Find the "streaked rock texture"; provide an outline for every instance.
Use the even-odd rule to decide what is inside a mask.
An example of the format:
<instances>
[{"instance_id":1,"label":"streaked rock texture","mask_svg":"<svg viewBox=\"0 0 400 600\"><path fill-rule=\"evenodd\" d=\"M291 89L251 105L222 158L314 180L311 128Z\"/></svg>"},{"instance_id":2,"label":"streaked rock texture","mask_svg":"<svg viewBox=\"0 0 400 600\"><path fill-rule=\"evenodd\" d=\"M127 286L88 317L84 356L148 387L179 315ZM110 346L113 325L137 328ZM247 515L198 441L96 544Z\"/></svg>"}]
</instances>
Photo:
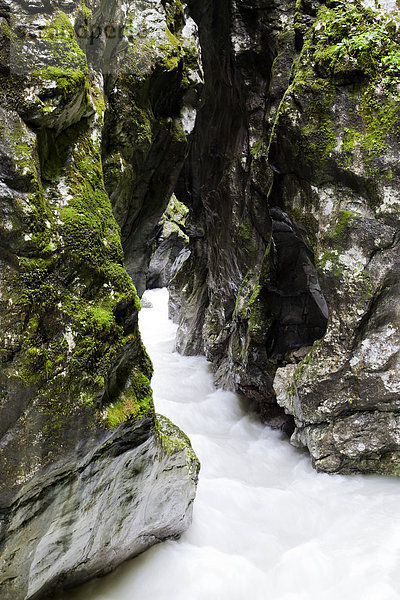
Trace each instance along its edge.
<instances>
[{"instance_id":1,"label":"streaked rock texture","mask_svg":"<svg viewBox=\"0 0 400 600\"><path fill-rule=\"evenodd\" d=\"M398 159L400 151L398 121L400 114L400 40L394 19L377 15L356 3L334 9L322 7L310 31L306 33L304 46L280 110L270 150L284 172L282 187L286 195L289 185L303 201L315 221L314 228L319 279L330 309L330 318L326 335L294 371L290 367L277 374L278 401L296 418L295 444L307 446L318 469L330 472L360 471L399 474L400 449L399 408L400 340L399 285L400 263L399 238L400 209L399 198L400 173ZM302 183L306 175L309 185Z\"/></svg>"},{"instance_id":2,"label":"streaked rock texture","mask_svg":"<svg viewBox=\"0 0 400 600\"><path fill-rule=\"evenodd\" d=\"M188 253L187 248L189 239L186 233L186 221L189 210L185 205L178 201L174 193L159 223L159 232L154 244L154 248L146 277L146 284L148 289L167 287L184 261Z\"/></svg>"},{"instance_id":3,"label":"streaked rock texture","mask_svg":"<svg viewBox=\"0 0 400 600\"><path fill-rule=\"evenodd\" d=\"M205 72L205 100L198 116L192 148L177 187L177 197L191 207L187 228L190 254L171 284L171 313L180 325L177 347L186 354L202 352L214 363L216 382L239 391L254 400L259 412L273 425L293 431L292 443L309 448L315 468L329 472L373 472L398 474L400 453L399 406L399 214L399 166L400 57L398 17L364 7L361 3L252 1L196 2L188 3L199 28ZM285 422L280 406L294 422Z\"/></svg>"},{"instance_id":4,"label":"streaked rock texture","mask_svg":"<svg viewBox=\"0 0 400 600\"><path fill-rule=\"evenodd\" d=\"M2 598L7 599L49 597L56 589L75 585L95 576L109 572L125 560L142 552L152 545L168 538L178 536L190 525L197 478L198 462L185 435L162 416L154 425L154 420L148 417L134 423L127 423L101 437L90 449L83 447L57 468L38 476L20 490L9 509L3 527L7 538L2 553Z\"/></svg>"},{"instance_id":5,"label":"streaked rock texture","mask_svg":"<svg viewBox=\"0 0 400 600\"><path fill-rule=\"evenodd\" d=\"M0 394L0 512L1 598L5 600L40 597L52 586L77 582L104 571L162 539L180 534L190 520L198 466L187 439L155 419L150 382L152 367L141 341L136 318L141 305L131 276L138 277L138 287L144 288L145 274L131 264L136 252L147 265L143 247L151 247L154 230L170 198L173 177L183 160L187 145L186 133L192 126L201 78L194 22L185 18L181 2L76 2L20 2L2 2L0 9L0 235L0 329L1 351Z\"/></svg>"}]
</instances>

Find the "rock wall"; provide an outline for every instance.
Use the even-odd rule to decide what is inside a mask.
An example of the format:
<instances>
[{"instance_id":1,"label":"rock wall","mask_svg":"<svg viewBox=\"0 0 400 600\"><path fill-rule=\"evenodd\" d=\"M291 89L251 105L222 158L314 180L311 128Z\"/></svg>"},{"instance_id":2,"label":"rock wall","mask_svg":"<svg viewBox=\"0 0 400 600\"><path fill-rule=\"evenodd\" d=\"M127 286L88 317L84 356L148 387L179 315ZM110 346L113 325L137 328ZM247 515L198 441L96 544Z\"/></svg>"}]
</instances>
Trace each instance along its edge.
<instances>
[{"instance_id":1,"label":"rock wall","mask_svg":"<svg viewBox=\"0 0 400 600\"><path fill-rule=\"evenodd\" d=\"M2 546L2 598L7 599L53 597L57 589L76 585L97 575L106 574L125 560L168 538L179 536L190 524L198 470L198 462L185 435L164 417L159 416L156 423L152 417L126 423L104 435L88 448L87 441L54 468L41 473L19 491L8 511L4 526L6 538Z\"/></svg>"},{"instance_id":2,"label":"rock wall","mask_svg":"<svg viewBox=\"0 0 400 600\"><path fill-rule=\"evenodd\" d=\"M158 234L154 242L151 258L146 276L146 288L150 289L167 287L179 269L186 257L188 252L187 248L189 239L186 233L186 222L189 210L185 205L178 201L174 193L159 223L159 229Z\"/></svg>"},{"instance_id":3,"label":"rock wall","mask_svg":"<svg viewBox=\"0 0 400 600\"><path fill-rule=\"evenodd\" d=\"M272 216L267 198L274 175L263 148L263 140L268 138L272 125L264 120L267 113L274 117L287 86L296 50L294 29L295 7L290 4L266 2L234 3L209 3L190 3L191 13L198 25L205 73L204 104L199 112L190 153L177 187L177 197L191 207L187 229L190 239L190 256L171 284L171 315L180 323L177 344L179 350L186 353L204 352L215 365L217 384L235 388L253 400L264 418L275 426L292 427L291 421L277 405L272 386L275 371L288 353L310 344L325 331L327 310L319 290L310 244L303 229L277 204ZM293 243L292 248L280 242L286 235ZM303 324L302 313L309 311L309 325ZM288 265L292 272L283 278L282 272ZM289 328L286 338L281 334L285 326ZM274 68L279 76L273 79Z\"/></svg>"},{"instance_id":4,"label":"rock wall","mask_svg":"<svg viewBox=\"0 0 400 600\"><path fill-rule=\"evenodd\" d=\"M398 306L399 240L399 110L400 56L398 19L378 10L364 7L360 2L275 2L268 0L201 2L188 3L199 30L205 74L204 103L198 115L191 151L176 188L177 197L191 207L188 224L190 255L171 283L171 314L181 324L176 345L184 353L204 352L214 365L216 382L251 397L264 419L291 432L293 444L307 447L317 469L329 472L375 472L393 474L399 473L399 369L400 329Z\"/></svg>"},{"instance_id":5,"label":"rock wall","mask_svg":"<svg viewBox=\"0 0 400 600\"><path fill-rule=\"evenodd\" d=\"M297 419L293 443L308 446L315 465L321 470L346 473L358 471L399 474L400 446L399 411L400 333L398 276L400 265L399 240L399 112L400 54L398 20L366 9L359 3L334 8L321 6L311 29L305 33L303 49L293 74L293 80L283 100L271 142L270 155L281 167L280 193L284 195L293 190L303 211L306 205L315 219L316 255L320 282L330 309L330 316L327 333L297 368L288 367L277 374L278 401Z\"/></svg>"},{"instance_id":6,"label":"rock wall","mask_svg":"<svg viewBox=\"0 0 400 600\"><path fill-rule=\"evenodd\" d=\"M44 597L54 586L73 584L108 570L163 538L180 534L189 522L199 466L186 437L155 415L150 384L152 366L139 337L137 319L140 302L130 274L143 290L146 272L140 274L139 254L144 263L158 222L168 202L174 177L184 158L202 76L198 58L196 28L180 2L77 2L69 1L21 2L0 3L0 236L0 328L1 350L0 393L0 514L1 598L13 600Z\"/></svg>"}]
</instances>

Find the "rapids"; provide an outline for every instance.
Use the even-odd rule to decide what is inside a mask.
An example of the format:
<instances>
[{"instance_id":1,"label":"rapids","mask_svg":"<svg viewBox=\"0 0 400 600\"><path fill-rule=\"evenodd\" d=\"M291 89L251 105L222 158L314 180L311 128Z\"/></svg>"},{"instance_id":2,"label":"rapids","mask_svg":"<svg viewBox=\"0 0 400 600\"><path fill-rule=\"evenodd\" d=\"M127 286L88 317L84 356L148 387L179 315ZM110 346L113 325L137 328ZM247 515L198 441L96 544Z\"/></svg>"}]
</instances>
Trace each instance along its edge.
<instances>
[{"instance_id":1,"label":"rapids","mask_svg":"<svg viewBox=\"0 0 400 600\"><path fill-rule=\"evenodd\" d=\"M154 547L139 557L127 562L113 573L64 594L64 600L396 600L400 599L400 482L395 479L366 476L347 477L318 474L312 469L307 454L294 449L282 435L263 426L247 413L245 403L233 393L214 389L209 363L202 357L183 357L173 351L176 327L167 317L168 292L164 290L146 291L146 298L154 307L141 310L140 327L145 344L154 363L155 374L152 382L157 413L166 415L187 433L202 464L192 527L177 541L169 541Z\"/></svg>"}]
</instances>

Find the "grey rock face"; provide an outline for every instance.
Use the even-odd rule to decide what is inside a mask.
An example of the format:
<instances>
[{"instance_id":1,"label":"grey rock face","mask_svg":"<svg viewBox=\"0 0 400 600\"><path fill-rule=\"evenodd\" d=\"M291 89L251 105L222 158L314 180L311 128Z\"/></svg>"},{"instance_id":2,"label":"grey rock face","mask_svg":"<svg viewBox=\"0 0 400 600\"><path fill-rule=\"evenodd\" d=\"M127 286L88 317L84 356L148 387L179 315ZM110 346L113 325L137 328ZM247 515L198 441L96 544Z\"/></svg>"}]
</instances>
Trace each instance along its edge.
<instances>
[{"instance_id":1,"label":"grey rock face","mask_svg":"<svg viewBox=\"0 0 400 600\"><path fill-rule=\"evenodd\" d=\"M320 282L330 309L327 333L293 372L291 367L277 373L278 402L295 417L296 427L292 442L307 447L318 470L348 473L356 471L399 474L399 343L400 325L398 307L399 246L398 241L399 205L397 200L399 137L395 126L399 108L398 94L390 77L386 79L384 97L377 81L385 77L385 63L370 70L360 60L355 51L353 65L338 64L333 72L326 53L326 45L330 39L341 40L333 21L339 17L332 9L321 9L312 30L305 39L307 65L300 59L293 82L287 93L275 130L270 150L284 172L289 168L294 174L284 176L283 186L297 187L299 194L310 199L309 209L316 220L316 255ZM382 20L373 13L358 7L338 10L345 23L356 22L361 32L368 25L369 31L381 32L384 45L391 48L390 17ZM327 85L320 98L328 110L322 109L325 138L319 148L319 161L313 152L317 131L316 115L309 112L316 98L312 83ZM290 138L309 146L310 152L297 159L297 167L285 149ZM386 111L392 111L385 123L374 126L375 108L367 108L367 98ZM349 128L357 137L357 142L347 144ZM364 107L353 117L353 104ZM346 42L352 47L353 40L350 28ZM359 83L357 94L352 96L352 84ZM313 76L302 77L311 64ZM329 24L319 33L320 23L325 20ZM334 86L339 80L342 84L338 91ZM303 184L305 172L310 185ZM279 140L283 127L285 140Z\"/></svg>"},{"instance_id":2,"label":"grey rock face","mask_svg":"<svg viewBox=\"0 0 400 600\"><path fill-rule=\"evenodd\" d=\"M135 243L151 247L155 226L168 203L174 164L178 166L195 111L197 89L201 84L195 29L180 3L102 2L81 3L65 1L41 3L7 2L0 7L0 429L0 513L1 597L14 600L44 597L53 585L73 584L115 567L118 563L166 537L178 535L189 522L198 466L188 440L164 420L155 418L151 387L152 366L141 341L136 318L141 306L134 285L125 267L119 223L136 223L136 208L148 225L125 252L128 268ZM140 206L133 209L130 194L141 177L144 163L148 179L141 181ZM165 148L171 149L168 180L163 176Z\"/></svg>"},{"instance_id":3,"label":"grey rock face","mask_svg":"<svg viewBox=\"0 0 400 600\"><path fill-rule=\"evenodd\" d=\"M248 2L245 7L233 1L217 5L211 2L189 4L198 25L205 66L205 100L199 114L190 155L177 188L177 196L191 207L188 226L190 256L170 284L172 311L180 324L177 346L183 353L203 352L214 363L217 383L233 388L254 399L260 413L275 426L285 422L279 407L295 420L294 444L308 447L316 468L330 472L374 472L399 474L399 326L398 301L399 245L398 158L400 150L398 129L399 107L398 81L384 56L399 57L397 26L392 18L363 7L360 3L343 4Z\"/></svg>"},{"instance_id":4,"label":"grey rock face","mask_svg":"<svg viewBox=\"0 0 400 600\"><path fill-rule=\"evenodd\" d=\"M132 17L129 28L132 32L133 40L128 61L120 67L128 72L116 81L109 91L106 84L108 106L105 121L105 133L103 145L103 162L106 188L111 200L116 219L121 229L121 238L125 255L125 265L134 282L140 297L146 288L146 274L151 256L153 243L157 235L159 220L166 209L188 150L188 136L193 130L202 82L202 72L199 55L197 29L192 19L185 14L182 3L157 1L146 3L146 9L133 7L131 13Z\"/></svg>"},{"instance_id":5,"label":"grey rock face","mask_svg":"<svg viewBox=\"0 0 400 600\"><path fill-rule=\"evenodd\" d=\"M177 342L178 350L188 354L202 352L214 363L217 383L237 390L252 398L263 416L272 424L280 427L288 420L276 402L272 386L274 372L289 350L311 344L310 338L287 340L280 349L276 345L278 332L288 324L298 328L301 323L291 322L289 315L283 315L279 298L286 298L288 312L294 311L294 304L289 308L290 294L298 297L298 311L303 312L312 286L316 285L315 267L307 236L289 218L289 228L310 265L310 277L304 274L289 292L291 277L284 283L278 261L289 261L278 248L285 233L279 230L280 217L274 221L270 213L267 197L272 180L272 172L266 156L261 156L263 135L268 135L265 115L276 111L288 83L294 52L294 7L283 4L276 6L266 2L252 2L244 7L239 3L225 2L221 5L210 1L200 6L193 1L189 6L198 25L205 72L204 104L199 113L190 154L177 188L177 196L191 207L188 224L190 257L170 284L172 313L180 325ZM279 80L271 82L272 67L279 69ZM279 67L274 57L283 48ZM297 256L293 256L292 273L296 271ZM276 201L277 210L288 210ZM323 322L315 328L324 331Z\"/></svg>"},{"instance_id":6,"label":"grey rock face","mask_svg":"<svg viewBox=\"0 0 400 600\"><path fill-rule=\"evenodd\" d=\"M44 474L22 490L15 499L1 526L7 541L1 547L1 580L2 599L10 600L46 597L58 587L68 587L112 570L123 561L140 553L155 543L183 532L190 524L198 471L198 462L184 435L162 417L158 422L156 432L153 420L148 418L135 423L127 423L105 436L88 452L79 452L75 460L64 464L50 474ZM164 442L173 438L177 448L168 447Z\"/></svg>"},{"instance_id":7,"label":"grey rock face","mask_svg":"<svg viewBox=\"0 0 400 600\"><path fill-rule=\"evenodd\" d=\"M148 289L167 287L181 266L187 256L187 247L189 239L185 232L187 215L189 211L187 207L178 201L175 195L173 195L159 224L160 230L154 245L154 249L149 266L146 279L146 285Z\"/></svg>"}]
</instances>

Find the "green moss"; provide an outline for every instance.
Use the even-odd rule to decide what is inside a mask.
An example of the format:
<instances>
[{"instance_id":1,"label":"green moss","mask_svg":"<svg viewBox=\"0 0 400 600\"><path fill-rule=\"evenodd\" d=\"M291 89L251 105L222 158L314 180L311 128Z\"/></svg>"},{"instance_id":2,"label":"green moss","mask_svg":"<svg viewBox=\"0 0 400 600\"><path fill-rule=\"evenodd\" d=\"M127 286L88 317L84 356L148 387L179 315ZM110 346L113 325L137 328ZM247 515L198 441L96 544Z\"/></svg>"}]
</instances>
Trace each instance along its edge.
<instances>
[{"instance_id":1,"label":"green moss","mask_svg":"<svg viewBox=\"0 0 400 600\"><path fill-rule=\"evenodd\" d=\"M92 85L90 89L91 93L91 97L93 101L97 115L99 116L102 121L104 119L103 118L105 110L105 102L103 94L99 87L97 86Z\"/></svg>"},{"instance_id":2,"label":"green moss","mask_svg":"<svg viewBox=\"0 0 400 600\"><path fill-rule=\"evenodd\" d=\"M37 71L36 74L42 79L53 81L55 81L58 89L62 90L66 94L72 93L76 91L76 89L86 84L86 78L85 74L78 71L67 71L62 67L54 66L50 66L42 70Z\"/></svg>"},{"instance_id":3,"label":"green moss","mask_svg":"<svg viewBox=\"0 0 400 600\"><path fill-rule=\"evenodd\" d=\"M376 290L371 273L368 268L360 268L355 274L355 279L358 284L360 292L360 308L365 309L365 305L369 303L374 296Z\"/></svg>"},{"instance_id":4,"label":"green moss","mask_svg":"<svg viewBox=\"0 0 400 600\"><path fill-rule=\"evenodd\" d=\"M168 43L159 45L159 47L162 52L162 56L161 60L164 68L168 71L172 71L178 68L180 62L182 58L182 47L178 38L174 35L171 32L167 27L165 30L167 35Z\"/></svg>"},{"instance_id":5,"label":"green moss","mask_svg":"<svg viewBox=\"0 0 400 600\"><path fill-rule=\"evenodd\" d=\"M161 219L159 224L163 226L163 237L168 238L171 234L175 233L187 243L189 242L189 238L185 233L186 222L189 211L188 207L179 201L174 194L173 194Z\"/></svg>"},{"instance_id":6,"label":"green moss","mask_svg":"<svg viewBox=\"0 0 400 600\"><path fill-rule=\"evenodd\" d=\"M259 283L257 283L254 287L252 291L251 295L249 299L249 306L251 307L256 301L257 300L261 290L261 287Z\"/></svg>"},{"instance_id":7,"label":"green moss","mask_svg":"<svg viewBox=\"0 0 400 600\"><path fill-rule=\"evenodd\" d=\"M399 117L400 119L400 102L398 97L391 99L387 98L382 104L382 99L374 95L373 89L369 89L365 94L363 100L363 114L366 130L361 139L361 146L364 151L364 159L371 161L376 157L384 154L387 149L387 136L390 135L400 136Z\"/></svg>"},{"instance_id":8,"label":"green moss","mask_svg":"<svg viewBox=\"0 0 400 600\"><path fill-rule=\"evenodd\" d=\"M242 240L247 241L251 240L252 236L252 234L251 223L246 222L248 223L242 223L239 228L239 234L242 239Z\"/></svg>"},{"instance_id":9,"label":"green moss","mask_svg":"<svg viewBox=\"0 0 400 600\"><path fill-rule=\"evenodd\" d=\"M356 145L360 143L361 139L360 131L353 127L349 128L344 128L343 133L342 145L341 150L343 157L341 164L341 166L345 168L350 166L353 152Z\"/></svg>"},{"instance_id":10,"label":"green moss","mask_svg":"<svg viewBox=\"0 0 400 600\"><path fill-rule=\"evenodd\" d=\"M257 250L254 233L254 227L252 222L248 219L243 218L243 222L240 223L237 230L238 242L238 246L240 250L253 260L256 254Z\"/></svg>"},{"instance_id":11,"label":"green moss","mask_svg":"<svg viewBox=\"0 0 400 600\"><path fill-rule=\"evenodd\" d=\"M157 413L156 417L155 430L161 445L162 451L172 455L177 452L186 451L188 471L192 475L197 475L199 468L198 460L187 435L167 418Z\"/></svg>"},{"instance_id":12,"label":"green moss","mask_svg":"<svg viewBox=\"0 0 400 600\"><path fill-rule=\"evenodd\" d=\"M399 84L400 78L400 58L399 49L396 37L396 24L392 17L379 15L371 9L365 8L359 0L349 3L341 4L334 9L322 6L318 14L318 27L314 27L314 35L317 42L315 56L317 62L330 70L334 76L339 77L344 74L357 72L369 78L374 78L379 74L382 85L391 86Z\"/></svg>"},{"instance_id":13,"label":"green moss","mask_svg":"<svg viewBox=\"0 0 400 600\"><path fill-rule=\"evenodd\" d=\"M130 418L135 417L138 411L137 405L133 399L128 400L121 400L114 404L109 405L103 413L103 418L108 428L116 428Z\"/></svg>"},{"instance_id":14,"label":"green moss","mask_svg":"<svg viewBox=\"0 0 400 600\"><path fill-rule=\"evenodd\" d=\"M298 59L293 66L292 82L286 91L278 109L277 115L270 139L270 146L274 138L276 130L287 118L291 119L293 111L297 112L298 109L294 102L297 96L302 96L303 106L300 124L300 136L292 140L291 147L294 159L303 161L312 165L326 162L337 143L335 127L335 122L331 114L331 109L335 96L335 88L330 82L316 76L312 67L314 47L312 42L312 38L309 32Z\"/></svg>"},{"instance_id":15,"label":"green moss","mask_svg":"<svg viewBox=\"0 0 400 600\"><path fill-rule=\"evenodd\" d=\"M136 369L133 374L132 381L127 390L123 393L121 398L116 402L110 404L103 410L101 414L104 424L110 428L115 428L128 420L144 418L144 416L154 414L154 405L152 397L152 392L149 379L140 371Z\"/></svg>"},{"instance_id":16,"label":"green moss","mask_svg":"<svg viewBox=\"0 0 400 600\"><path fill-rule=\"evenodd\" d=\"M80 8L87 24L92 19L93 15L91 8L86 4L86 0L80 0Z\"/></svg>"},{"instance_id":17,"label":"green moss","mask_svg":"<svg viewBox=\"0 0 400 600\"><path fill-rule=\"evenodd\" d=\"M91 310L86 313L90 320L89 322L89 326L94 333L99 331L103 331L107 333L111 332L112 328L115 324L115 320L114 315L112 311L100 306L92 307L91 306Z\"/></svg>"},{"instance_id":18,"label":"green moss","mask_svg":"<svg viewBox=\"0 0 400 600\"><path fill-rule=\"evenodd\" d=\"M334 238L341 238L345 232L350 226L353 219L357 217L357 214L352 211L344 210L340 210L339 213L336 226L335 231L333 235Z\"/></svg>"},{"instance_id":19,"label":"green moss","mask_svg":"<svg viewBox=\"0 0 400 600\"><path fill-rule=\"evenodd\" d=\"M136 130L135 140L138 145L147 145L151 144L152 140L152 128L151 117L148 110L142 108L135 104L131 104L131 120Z\"/></svg>"},{"instance_id":20,"label":"green moss","mask_svg":"<svg viewBox=\"0 0 400 600\"><path fill-rule=\"evenodd\" d=\"M362 6L361 2L357 1L353 3L340 4L335 10L323 6L318 13L318 25L314 27L314 42L315 46L314 57L318 68L327 70L334 83L338 80L345 83L358 78L361 87L359 95L360 103L359 115L362 120L361 126L346 128L342 147L345 165L349 163L350 156L356 144L360 145L365 160L370 161L387 150L387 135L399 135L400 99L399 95L400 73L400 48L397 36L397 25L391 16L378 15L375 11Z\"/></svg>"},{"instance_id":21,"label":"green moss","mask_svg":"<svg viewBox=\"0 0 400 600\"><path fill-rule=\"evenodd\" d=\"M311 350L299 364L294 374L294 384L292 388L291 387L290 395L293 396L297 393L296 390L296 385L297 383L301 378L303 374L307 369L308 365L312 362L313 356L313 350Z\"/></svg>"},{"instance_id":22,"label":"green moss","mask_svg":"<svg viewBox=\"0 0 400 600\"><path fill-rule=\"evenodd\" d=\"M332 272L335 277L341 277L343 273L344 269L339 260L339 252L336 250L324 250L318 260L316 262L317 270L321 275L329 266L329 272Z\"/></svg>"},{"instance_id":23,"label":"green moss","mask_svg":"<svg viewBox=\"0 0 400 600\"><path fill-rule=\"evenodd\" d=\"M69 188L70 200L66 206L60 210L60 217L62 222L61 233L67 244L69 250L77 259L82 260L96 269L106 272L107 277L114 275L127 292L134 294L134 288L128 276L123 273L122 266L123 254L119 234L119 229L115 221L108 196L104 187L101 158L98 148L96 148L89 131L82 131L75 142L70 163L66 173Z\"/></svg>"},{"instance_id":24,"label":"green moss","mask_svg":"<svg viewBox=\"0 0 400 600\"><path fill-rule=\"evenodd\" d=\"M151 371L135 325L131 323L127 332L121 314L127 311L133 316L141 307L132 282L123 266L123 255L118 228L104 187L100 154L87 123L67 129L60 137L53 171L56 181L62 176L66 186L66 195L62 200L57 222L49 229L46 224L47 218L54 220L54 215L46 215L43 193L33 194L32 205L28 217L31 222L31 237L36 249L32 257L20 258L17 279L11 283L14 310L19 316L24 334L12 376L24 385L37 386L43 410L61 414L57 403L62 404L63 418L71 415L81 406L96 413L97 397L102 395L115 359L127 353L136 356L133 364L141 363L134 379L129 369L120 376L120 388L131 379L126 392L114 400L109 425L116 422L117 414L121 419L153 410L148 376Z\"/></svg>"},{"instance_id":25,"label":"green moss","mask_svg":"<svg viewBox=\"0 0 400 600\"><path fill-rule=\"evenodd\" d=\"M87 79L88 69L86 56L76 41L73 27L67 15L62 12L58 12L54 16L47 28L45 28L43 36L43 42L45 46L44 55L49 57L46 61L46 66L36 71L36 75L42 79L55 81L58 89L62 90L66 94L74 93L79 87L85 87L88 91L88 84Z\"/></svg>"},{"instance_id":26,"label":"green moss","mask_svg":"<svg viewBox=\"0 0 400 600\"><path fill-rule=\"evenodd\" d=\"M174 222L179 225L184 226L189 212L189 208L186 205L179 201L175 194L173 194L170 200L166 210L163 218L168 219Z\"/></svg>"},{"instance_id":27,"label":"green moss","mask_svg":"<svg viewBox=\"0 0 400 600\"><path fill-rule=\"evenodd\" d=\"M301 132L306 141L305 150L308 157L312 160L318 159L323 161L328 158L330 154L336 145L336 134L333 120L330 111L334 97L334 90L326 86L321 86L309 90L309 97L304 114L304 119L305 123L302 128Z\"/></svg>"},{"instance_id":28,"label":"green moss","mask_svg":"<svg viewBox=\"0 0 400 600\"><path fill-rule=\"evenodd\" d=\"M168 28L172 33L180 30L184 22L184 14L182 2L179 0L168 0L165 5L166 11L166 19Z\"/></svg>"},{"instance_id":29,"label":"green moss","mask_svg":"<svg viewBox=\"0 0 400 600\"><path fill-rule=\"evenodd\" d=\"M172 33L168 27L166 29L167 43L159 45L159 49L162 53L160 58L158 59L164 69L170 71L181 70L181 76L180 85L182 92L191 85L191 77L190 70L198 70L199 57L197 48L195 44L182 39L179 32Z\"/></svg>"},{"instance_id":30,"label":"green moss","mask_svg":"<svg viewBox=\"0 0 400 600\"><path fill-rule=\"evenodd\" d=\"M170 31L168 27L167 26L165 30L169 41L172 47L178 50L180 49L180 43L178 38Z\"/></svg>"},{"instance_id":31,"label":"green moss","mask_svg":"<svg viewBox=\"0 0 400 600\"><path fill-rule=\"evenodd\" d=\"M250 310L249 327L249 333L252 334L257 333L261 333L265 325L263 318L263 312L261 307L259 306L258 302L254 301L252 305Z\"/></svg>"},{"instance_id":32,"label":"green moss","mask_svg":"<svg viewBox=\"0 0 400 600\"><path fill-rule=\"evenodd\" d=\"M12 383L33 388L23 391L32 398L32 409L43 416L43 431L56 446L59 434L76 419L77 427L117 426L124 421L154 413L150 384L151 365L140 341L135 315L140 305L134 286L124 268L120 234L105 188L97 131L98 118L89 120L81 118L79 125L55 132L43 127L38 131L40 164L34 143L12 128L13 146L9 153L16 158L18 179L24 194L19 206L16 221L23 232L20 241L22 258L13 257L15 269L9 283L10 310L7 316L18 352L7 367ZM48 106L42 105L43 113L53 110L55 96L83 93L88 89L88 71L85 56L77 44L67 14L56 12L41 41L43 66L34 73L41 80L54 82L41 97L51 99ZM131 94L132 105L125 106L135 122L136 141L135 156L146 153L153 140L152 127L154 121L148 87ZM187 55L192 61L192 50L180 48L179 34L171 25L171 35L167 34L167 44L173 53L180 52L179 68ZM92 97L98 116L102 117L105 107L101 91L94 87ZM187 64L183 69L183 83L177 78L178 98L188 82L184 78L189 68ZM177 127L172 131L176 140L187 140L181 128ZM90 19L90 10L82 3L85 18ZM79 95L76 109L84 111ZM127 133L127 147L135 140ZM123 159L130 168L130 155Z\"/></svg>"},{"instance_id":33,"label":"green moss","mask_svg":"<svg viewBox=\"0 0 400 600\"><path fill-rule=\"evenodd\" d=\"M243 304L243 299L246 294L247 287L250 280L254 275L253 271L249 270L246 274L241 283L237 296L236 295L235 307L233 315L234 317L239 315L242 311L244 303Z\"/></svg>"},{"instance_id":34,"label":"green moss","mask_svg":"<svg viewBox=\"0 0 400 600\"><path fill-rule=\"evenodd\" d=\"M301 97L300 136L291 143L294 158L303 161L314 169L319 163L322 167L332 156L344 170L350 167L356 148L360 151L368 172L372 176L380 175L375 165L376 159L385 153L390 136L400 137L400 50L396 22L390 15L378 14L357 1L349 3L339 3L333 8L323 5L319 10L315 22L304 37L304 45L293 71L292 81L282 101L274 128L294 111L298 111L295 99ZM332 109L338 96L338 84L346 89L353 105L349 112L350 122L343 130L338 130L335 115Z\"/></svg>"},{"instance_id":35,"label":"green moss","mask_svg":"<svg viewBox=\"0 0 400 600\"><path fill-rule=\"evenodd\" d=\"M8 22L4 19L0 22L0 30L2 37L9 41L12 39L15 39L16 35L12 30Z\"/></svg>"},{"instance_id":36,"label":"green moss","mask_svg":"<svg viewBox=\"0 0 400 600\"><path fill-rule=\"evenodd\" d=\"M53 284L53 279L52 275L54 268L54 260L51 258L42 258L32 259L25 257L21 257L19 261L20 273L20 284L17 295L17 300L21 307L26 307L26 310L33 309L38 312L44 310L58 299L57 289ZM38 316L31 315L36 319Z\"/></svg>"},{"instance_id":37,"label":"green moss","mask_svg":"<svg viewBox=\"0 0 400 600\"><path fill-rule=\"evenodd\" d=\"M267 279L266 272L269 268L265 265L269 263L270 255L270 243L264 257L261 269L249 269L243 280L237 295L233 317L234 320L248 324L248 332L251 338L259 338L259 343L266 334L272 319L271 313L262 296L264 291L263 286Z\"/></svg>"},{"instance_id":38,"label":"green moss","mask_svg":"<svg viewBox=\"0 0 400 600\"><path fill-rule=\"evenodd\" d=\"M264 140L262 139L261 139L252 147L251 151L251 155L254 157L256 157L258 155L262 148L264 144Z\"/></svg>"}]
</instances>

